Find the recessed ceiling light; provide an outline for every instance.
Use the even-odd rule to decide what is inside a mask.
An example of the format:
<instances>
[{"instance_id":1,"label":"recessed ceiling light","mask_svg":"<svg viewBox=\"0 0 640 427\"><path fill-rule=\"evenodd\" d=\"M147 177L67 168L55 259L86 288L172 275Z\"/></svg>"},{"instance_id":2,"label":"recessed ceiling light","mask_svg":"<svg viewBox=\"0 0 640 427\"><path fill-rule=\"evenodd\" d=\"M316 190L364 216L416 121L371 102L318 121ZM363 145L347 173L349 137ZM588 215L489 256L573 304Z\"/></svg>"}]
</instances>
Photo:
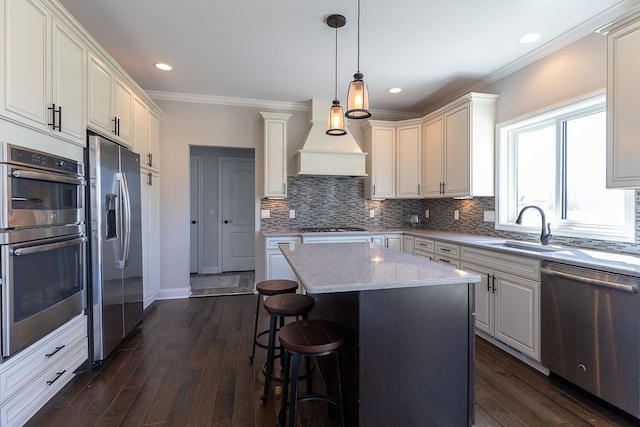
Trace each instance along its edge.
<instances>
[{"instance_id":1,"label":"recessed ceiling light","mask_svg":"<svg viewBox=\"0 0 640 427\"><path fill-rule=\"evenodd\" d=\"M403 90L402 89L397 87L393 87L393 88L388 89L388 92L394 94L399 93Z\"/></svg>"},{"instance_id":2,"label":"recessed ceiling light","mask_svg":"<svg viewBox=\"0 0 640 427\"><path fill-rule=\"evenodd\" d=\"M540 34L536 33L530 33L525 35L520 39L520 43L525 44L531 43L536 41L540 38Z\"/></svg>"},{"instance_id":3,"label":"recessed ceiling light","mask_svg":"<svg viewBox=\"0 0 640 427\"><path fill-rule=\"evenodd\" d=\"M156 63L155 66L157 68L164 71L168 71L172 70L172 66L168 65L170 64L162 63Z\"/></svg>"}]
</instances>

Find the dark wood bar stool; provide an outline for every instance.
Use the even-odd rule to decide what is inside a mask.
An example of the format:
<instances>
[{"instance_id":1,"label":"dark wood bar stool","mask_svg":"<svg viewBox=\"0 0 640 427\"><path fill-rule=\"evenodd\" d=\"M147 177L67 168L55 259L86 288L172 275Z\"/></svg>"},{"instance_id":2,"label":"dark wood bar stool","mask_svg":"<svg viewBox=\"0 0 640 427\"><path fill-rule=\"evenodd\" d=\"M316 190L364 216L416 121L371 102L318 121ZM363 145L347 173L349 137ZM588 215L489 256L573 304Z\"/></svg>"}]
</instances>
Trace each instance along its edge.
<instances>
[{"instance_id":1,"label":"dark wood bar stool","mask_svg":"<svg viewBox=\"0 0 640 427\"><path fill-rule=\"evenodd\" d=\"M275 295L295 293L299 284L291 280L277 279L275 280L268 280L262 281L256 284L256 289L258 293L255 318L253 340L253 347L251 356L249 357L250 361L254 361L256 345L262 348L267 348L267 346L260 343L258 339L269 332L269 330L262 331L258 334L257 332L260 304L264 297L270 297Z\"/></svg>"},{"instance_id":2,"label":"dark wood bar stool","mask_svg":"<svg viewBox=\"0 0 640 427\"><path fill-rule=\"evenodd\" d=\"M270 315L270 322L268 346L266 367L264 392L261 398L265 402L268 397L273 371L275 355L275 340L277 332L284 326L285 317L301 316L304 320L315 304L314 299L308 295L294 294L282 294L270 297L264 303L264 307ZM278 321L280 324L280 329L278 327ZM282 353L277 356L281 357Z\"/></svg>"},{"instance_id":3,"label":"dark wood bar stool","mask_svg":"<svg viewBox=\"0 0 640 427\"><path fill-rule=\"evenodd\" d=\"M286 419L287 405L289 406L289 426L294 427L296 423L297 406L299 402L310 400L320 400L330 403L338 409L341 427L345 425L339 357L338 352L344 341L344 334L342 328L336 323L323 320L304 320L290 323L281 328L279 336L281 346L284 351L284 364L282 394L282 405L279 415L279 426L284 427ZM333 355L335 363L331 368L332 372L328 372L327 375L335 374L337 381L337 397L333 397L328 394L331 387L327 383L327 395L313 394L310 386L311 382L309 370L307 366L307 394L300 397L298 391L300 358L327 356ZM288 398L289 385L292 397Z\"/></svg>"}]
</instances>

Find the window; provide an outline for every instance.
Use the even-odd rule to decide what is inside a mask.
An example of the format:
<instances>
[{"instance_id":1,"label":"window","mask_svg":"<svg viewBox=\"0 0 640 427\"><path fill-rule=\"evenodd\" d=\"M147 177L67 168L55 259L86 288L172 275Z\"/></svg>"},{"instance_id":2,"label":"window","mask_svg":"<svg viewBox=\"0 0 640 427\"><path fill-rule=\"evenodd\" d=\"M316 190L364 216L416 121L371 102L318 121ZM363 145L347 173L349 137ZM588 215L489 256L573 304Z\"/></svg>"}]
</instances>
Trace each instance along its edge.
<instances>
[{"instance_id":1,"label":"window","mask_svg":"<svg viewBox=\"0 0 640 427\"><path fill-rule=\"evenodd\" d=\"M523 218L523 225L514 224L519 212L524 206L535 205L543 209L555 235L623 241L634 241L635 205L634 192L628 190L606 189L606 111L604 93L593 95L498 125L497 198L497 229L515 231L540 233L542 220L536 210L528 210Z\"/></svg>"}]
</instances>

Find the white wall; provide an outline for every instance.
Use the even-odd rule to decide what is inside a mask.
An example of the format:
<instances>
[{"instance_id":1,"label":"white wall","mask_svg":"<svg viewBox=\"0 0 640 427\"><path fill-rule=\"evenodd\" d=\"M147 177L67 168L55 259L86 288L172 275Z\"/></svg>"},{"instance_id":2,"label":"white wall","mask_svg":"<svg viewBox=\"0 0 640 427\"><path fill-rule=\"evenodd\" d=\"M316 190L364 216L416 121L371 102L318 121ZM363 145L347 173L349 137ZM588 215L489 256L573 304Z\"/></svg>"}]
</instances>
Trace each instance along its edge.
<instances>
[{"instance_id":1,"label":"white wall","mask_svg":"<svg viewBox=\"0 0 640 427\"><path fill-rule=\"evenodd\" d=\"M164 112L161 121L161 171L162 177L161 200L161 298L188 296L189 262L189 145L206 146L255 148L256 172L256 238L259 242L259 200L263 187L263 130L260 112L275 110L165 101L156 101ZM605 87L606 81L606 38L596 34L592 34L535 63L528 66L480 90L501 95L497 104L497 122L508 120ZM294 173L294 155L300 147L309 121L308 112L294 111L274 111L292 113L288 127L289 139L288 155L290 176ZM256 280L264 276L264 260L261 251L261 244L256 244ZM350 126L357 141L361 144L362 133L357 122Z\"/></svg>"}]
</instances>

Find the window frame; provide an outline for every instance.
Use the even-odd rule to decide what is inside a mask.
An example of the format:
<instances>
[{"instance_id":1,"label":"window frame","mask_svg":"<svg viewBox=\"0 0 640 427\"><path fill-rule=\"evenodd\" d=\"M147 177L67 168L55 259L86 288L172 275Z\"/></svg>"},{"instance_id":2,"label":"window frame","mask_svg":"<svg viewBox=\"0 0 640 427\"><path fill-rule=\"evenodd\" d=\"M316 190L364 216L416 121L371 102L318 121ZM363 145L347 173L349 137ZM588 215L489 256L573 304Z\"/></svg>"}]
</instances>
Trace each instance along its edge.
<instances>
[{"instance_id":1,"label":"window frame","mask_svg":"<svg viewBox=\"0 0 640 427\"><path fill-rule=\"evenodd\" d=\"M513 160L516 150L512 149L512 135L545 127L553 123L556 128L556 142L562 137L563 128L556 123L601 111L603 107L606 113L606 95L604 89L501 123L496 126L496 206L495 229L514 232L540 234L541 225L518 225L514 223L518 213L515 206L509 201L514 199L516 191L513 171L517 166ZM600 239L612 241L635 242L635 191L612 189L609 191L625 191L624 200L625 220L623 226L613 226L583 223L575 220L553 220L551 226L551 234L558 236L573 237L589 239ZM560 176L556 175L554 192L555 204L558 210L562 209L562 188L563 172ZM563 158L561 151L563 144L555 143L555 171L561 171Z\"/></svg>"}]
</instances>

